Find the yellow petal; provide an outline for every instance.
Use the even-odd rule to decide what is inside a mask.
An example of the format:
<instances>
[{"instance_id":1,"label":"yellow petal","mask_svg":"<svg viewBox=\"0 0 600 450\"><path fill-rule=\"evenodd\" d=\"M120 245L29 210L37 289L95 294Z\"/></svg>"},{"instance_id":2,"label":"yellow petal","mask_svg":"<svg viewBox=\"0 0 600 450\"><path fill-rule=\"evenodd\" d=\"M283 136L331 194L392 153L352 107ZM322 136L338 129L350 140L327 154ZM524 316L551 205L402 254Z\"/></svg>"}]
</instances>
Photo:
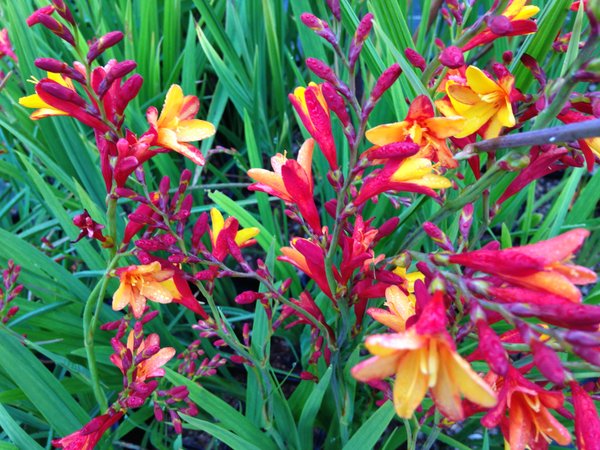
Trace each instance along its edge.
<instances>
[{"instance_id":1,"label":"yellow petal","mask_svg":"<svg viewBox=\"0 0 600 450\"><path fill-rule=\"evenodd\" d=\"M451 85L447 87L447 94L451 101L452 105L459 115L460 115L469 110L473 106L477 104L481 101L480 97L468 86L455 85Z\"/></svg>"},{"instance_id":2,"label":"yellow petal","mask_svg":"<svg viewBox=\"0 0 600 450\"><path fill-rule=\"evenodd\" d=\"M406 353L399 362L393 391L393 399L396 412L400 417L408 419L412 416L415 410L421 403L427 391L428 383L428 376L420 373L420 351L412 351Z\"/></svg>"},{"instance_id":3,"label":"yellow petal","mask_svg":"<svg viewBox=\"0 0 600 450\"><path fill-rule=\"evenodd\" d=\"M474 66L469 66L465 73L467 81L468 86L475 92L482 95L492 93L500 90L500 86L488 77L478 68Z\"/></svg>"},{"instance_id":4,"label":"yellow petal","mask_svg":"<svg viewBox=\"0 0 600 450\"><path fill-rule=\"evenodd\" d=\"M178 150L181 144L179 144L176 133L172 130L168 128L159 128L157 136L157 144L163 147L173 150Z\"/></svg>"},{"instance_id":5,"label":"yellow petal","mask_svg":"<svg viewBox=\"0 0 600 450\"><path fill-rule=\"evenodd\" d=\"M37 94L26 96L19 99L18 103L24 107L37 109L44 108L54 109L49 105L41 99L41 97Z\"/></svg>"},{"instance_id":6,"label":"yellow petal","mask_svg":"<svg viewBox=\"0 0 600 450\"><path fill-rule=\"evenodd\" d=\"M478 131L497 111L496 107L493 103L480 102L479 104L469 109L467 113L463 114L466 120L463 130L454 137L461 138L466 137Z\"/></svg>"},{"instance_id":7,"label":"yellow petal","mask_svg":"<svg viewBox=\"0 0 600 450\"><path fill-rule=\"evenodd\" d=\"M453 116L440 118L442 117L428 119L425 121L425 125L428 129L430 134L432 134L439 139L443 139L454 136L462 131L465 123L465 118L458 116Z\"/></svg>"},{"instance_id":8,"label":"yellow petal","mask_svg":"<svg viewBox=\"0 0 600 450\"><path fill-rule=\"evenodd\" d=\"M538 13L540 9L536 6L532 5L526 5L514 16L512 20L524 20L528 19L532 17Z\"/></svg>"},{"instance_id":9,"label":"yellow petal","mask_svg":"<svg viewBox=\"0 0 600 450\"><path fill-rule=\"evenodd\" d=\"M179 123L176 130L177 140L179 142L190 142L202 140L214 135L216 131L214 125L209 122L197 119L192 119L190 120L184 120Z\"/></svg>"},{"instance_id":10,"label":"yellow petal","mask_svg":"<svg viewBox=\"0 0 600 450\"><path fill-rule=\"evenodd\" d=\"M167 92L163 107L157 123L159 128L172 126L171 122L178 116L184 97L182 89L179 85L173 84Z\"/></svg>"},{"instance_id":11,"label":"yellow petal","mask_svg":"<svg viewBox=\"0 0 600 450\"><path fill-rule=\"evenodd\" d=\"M451 362L451 357L443 346L439 348L440 356L440 363L438 369L437 380L436 384L432 388L432 392L436 406L444 416L454 421L462 420L463 416L463 411L459 392L459 388L451 377L448 366Z\"/></svg>"},{"instance_id":12,"label":"yellow petal","mask_svg":"<svg viewBox=\"0 0 600 450\"><path fill-rule=\"evenodd\" d=\"M490 408L496 405L497 401L496 395L489 385L472 369L468 362L455 352L447 349L446 352L451 353L451 357L444 360L449 367L449 372L454 383L459 389L463 396L469 400L486 408Z\"/></svg>"},{"instance_id":13,"label":"yellow petal","mask_svg":"<svg viewBox=\"0 0 600 450\"><path fill-rule=\"evenodd\" d=\"M132 291L131 286L125 283L121 283L119 287L113 295L112 309L116 311L122 310L131 302L132 296Z\"/></svg>"},{"instance_id":14,"label":"yellow petal","mask_svg":"<svg viewBox=\"0 0 600 450\"><path fill-rule=\"evenodd\" d=\"M512 0L502 14L506 17L511 18L516 16L522 9L525 5L527 1L528 0Z\"/></svg>"},{"instance_id":15,"label":"yellow petal","mask_svg":"<svg viewBox=\"0 0 600 450\"><path fill-rule=\"evenodd\" d=\"M417 185L422 186L428 187L432 189L444 189L448 188L452 186L452 182L448 179L442 176L434 174L428 174L419 179L413 180L409 180L409 182Z\"/></svg>"},{"instance_id":16,"label":"yellow petal","mask_svg":"<svg viewBox=\"0 0 600 450\"><path fill-rule=\"evenodd\" d=\"M213 208L210 210L210 214L212 226L212 242L213 246L215 245L217 238L219 234L223 228L224 224L224 219L222 215L218 209Z\"/></svg>"},{"instance_id":17,"label":"yellow petal","mask_svg":"<svg viewBox=\"0 0 600 450\"><path fill-rule=\"evenodd\" d=\"M432 165L431 161L425 158L411 157L412 158L407 158L395 172L392 177L392 181L400 182L418 179L432 172Z\"/></svg>"},{"instance_id":18,"label":"yellow petal","mask_svg":"<svg viewBox=\"0 0 600 450\"><path fill-rule=\"evenodd\" d=\"M365 345L371 354L379 356L388 356L400 350L414 350L423 347L426 343L425 339L419 335L411 328L407 331L403 333L373 335L366 337Z\"/></svg>"},{"instance_id":19,"label":"yellow petal","mask_svg":"<svg viewBox=\"0 0 600 450\"><path fill-rule=\"evenodd\" d=\"M253 228L248 228L238 231L236 235L235 240L236 244L239 246L243 245L246 242L259 234L260 230L258 228L252 227Z\"/></svg>"},{"instance_id":20,"label":"yellow petal","mask_svg":"<svg viewBox=\"0 0 600 450\"><path fill-rule=\"evenodd\" d=\"M140 294L145 297L152 301L164 304L173 302L173 296L171 291L168 287L164 285L165 282L145 282L142 286L140 290Z\"/></svg>"},{"instance_id":21,"label":"yellow petal","mask_svg":"<svg viewBox=\"0 0 600 450\"><path fill-rule=\"evenodd\" d=\"M500 108L497 113L498 119L503 126L509 127L513 127L516 122L515 118L513 114L512 106L509 100L507 98L504 104Z\"/></svg>"}]
</instances>

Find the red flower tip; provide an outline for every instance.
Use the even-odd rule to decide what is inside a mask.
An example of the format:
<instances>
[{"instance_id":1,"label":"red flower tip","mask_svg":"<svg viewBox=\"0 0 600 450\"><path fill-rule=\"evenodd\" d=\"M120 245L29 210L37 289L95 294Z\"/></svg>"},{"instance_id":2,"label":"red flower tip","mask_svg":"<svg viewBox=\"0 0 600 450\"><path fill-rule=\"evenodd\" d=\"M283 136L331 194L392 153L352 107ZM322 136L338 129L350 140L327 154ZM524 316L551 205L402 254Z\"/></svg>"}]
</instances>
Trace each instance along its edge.
<instances>
[{"instance_id":1,"label":"red flower tip","mask_svg":"<svg viewBox=\"0 0 600 450\"><path fill-rule=\"evenodd\" d=\"M463 52L461 49L455 46L449 46L442 51L439 58L441 64L449 68L454 69L464 66L465 62Z\"/></svg>"}]
</instances>

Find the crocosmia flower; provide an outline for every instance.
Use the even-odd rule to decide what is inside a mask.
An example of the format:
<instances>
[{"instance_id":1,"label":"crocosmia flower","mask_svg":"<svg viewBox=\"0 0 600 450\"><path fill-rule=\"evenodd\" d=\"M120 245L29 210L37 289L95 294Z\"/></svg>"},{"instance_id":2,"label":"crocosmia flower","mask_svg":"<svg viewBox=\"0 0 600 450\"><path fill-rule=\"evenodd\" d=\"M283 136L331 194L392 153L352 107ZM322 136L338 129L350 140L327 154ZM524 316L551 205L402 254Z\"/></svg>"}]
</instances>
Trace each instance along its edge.
<instances>
[{"instance_id":1,"label":"crocosmia flower","mask_svg":"<svg viewBox=\"0 0 600 450\"><path fill-rule=\"evenodd\" d=\"M297 160L288 159L285 155L278 153L271 160L273 171L257 168L248 170L248 176L256 182L247 189L257 191L261 191L279 198L285 202L296 206L304 219L315 232L320 232L321 228L319 213L314 202L313 194L314 188L311 165L314 146L314 139L307 139L301 147L298 154Z\"/></svg>"},{"instance_id":2,"label":"crocosmia flower","mask_svg":"<svg viewBox=\"0 0 600 450\"><path fill-rule=\"evenodd\" d=\"M534 20L528 20L539 12L539 7L532 5L527 5L527 0L512 0L502 14L498 16L492 17L488 20L488 27L468 41L466 45L462 47L463 52L469 50L475 47L487 44L498 38L505 36L513 36L531 34L538 30Z\"/></svg>"},{"instance_id":3,"label":"crocosmia flower","mask_svg":"<svg viewBox=\"0 0 600 450\"><path fill-rule=\"evenodd\" d=\"M423 94L414 99L410 106L408 113L404 121L390 124L381 125L367 131L366 138L372 143L378 146L382 146L396 142L404 142L409 138L416 144L421 148L415 156L426 158L439 163L445 167L454 168L458 165L446 143L446 138L456 135L463 129L464 120L461 116L435 118L433 107L430 99Z\"/></svg>"},{"instance_id":4,"label":"crocosmia flower","mask_svg":"<svg viewBox=\"0 0 600 450\"><path fill-rule=\"evenodd\" d=\"M232 239L238 247L242 248L252 245L257 242L253 238L259 234L259 229L254 227L239 230L239 224L234 217L223 218L222 214L215 208L210 209L210 215L212 223L212 227L210 231L211 241L213 248L212 254L219 260L223 261L230 251L228 243L228 239Z\"/></svg>"},{"instance_id":5,"label":"crocosmia flower","mask_svg":"<svg viewBox=\"0 0 600 450\"><path fill-rule=\"evenodd\" d=\"M5 27L4 29L0 30L0 58L7 56L11 58L16 62L18 62L18 59L16 55L13 50L11 42L8 35L8 31Z\"/></svg>"},{"instance_id":6,"label":"crocosmia flower","mask_svg":"<svg viewBox=\"0 0 600 450\"><path fill-rule=\"evenodd\" d=\"M93 450L106 431L123 417L124 412L116 412L110 409L109 412L93 419L81 429L62 438L53 440L51 444L55 447L67 450Z\"/></svg>"},{"instance_id":7,"label":"crocosmia flower","mask_svg":"<svg viewBox=\"0 0 600 450\"><path fill-rule=\"evenodd\" d=\"M289 98L293 106L306 129L318 144L327 160L332 170L337 169L337 157L336 148L332 132L329 109L322 92L321 85L311 82L307 88L303 87L299 87L295 89L293 94L289 94Z\"/></svg>"},{"instance_id":8,"label":"crocosmia flower","mask_svg":"<svg viewBox=\"0 0 600 450\"><path fill-rule=\"evenodd\" d=\"M453 136L457 138L463 138L479 131L485 139L496 137L500 134L502 127L513 127L516 123L512 107L512 101L519 98L519 94L514 88L514 78L503 66L495 65L494 67L500 75L498 82L495 81L475 66L470 66L465 70L466 84L460 84L453 79L447 80L444 87L448 98L436 101L436 105L441 112L448 117L462 116L465 120L463 130Z\"/></svg>"},{"instance_id":9,"label":"crocosmia flower","mask_svg":"<svg viewBox=\"0 0 600 450\"><path fill-rule=\"evenodd\" d=\"M117 269L116 273L120 279L120 286L114 294L112 306L114 310L120 310L129 305L135 318L140 318L146 305L146 300L149 300L160 303L170 303L176 299L181 299L181 294L177 287L173 278L174 274L174 270L162 270L160 262L156 261L150 264L144 265L134 265L123 268Z\"/></svg>"},{"instance_id":10,"label":"crocosmia flower","mask_svg":"<svg viewBox=\"0 0 600 450\"><path fill-rule=\"evenodd\" d=\"M374 356L360 363L352 369L351 373L357 380L365 382L384 379L395 374L393 393L393 401L397 414L403 418L410 418L429 390L439 411L450 420L462 420L464 415L460 395L477 404L489 409L496 404L496 396L488 384L482 380L456 351L454 342L446 330L447 320L442 292L437 292L427 304L416 323L405 331L400 333L375 335L367 337L365 344L367 348Z\"/></svg>"},{"instance_id":11,"label":"crocosmia flower","mask_svg":"<svg viewBox=\"0 0 600 450\"><path fill-rule=\"evenodd\" d=\"M163 366L175 356L176 350L172 347L160 348L160 339L159 335L154 333L149 335L139 343L139 347L135 348L135 342L134 330L131 330L127 340L127 349L131 351L134 360L143 359L140 363L136 365L133 381L139 382L143 382L150 378L158 377L162 377L166 374ZM121 370L125 376L128 368L124 368L122 359L116 353L111 355L111 362ZM149 357L145 357L148 352L153 354Z\"/></svg>"},{"instance_id":12,"label":"crocosmia flower","mask_svg":"<svg viewBox=\"0 0 600 450\"><path fill-rule=\"evenodd\" d=\"M536 291L543 292L567 299L573 302L581 302L581 293L575 285L591 283L597 281L595 272L587 268L569 263L576 251L582 246L584 241L589 235L589 231L582 229L575 229L553 238L533 244L500 250L489 250L485 249L449 256L449 261L458 264L493 275L513 285ZM529 300L525 297L523 301Z\"/></svg>"},{"instance_id":13,"label":"crocosmia flower","mask_svg":"<svg viewBox=\"0 0 600 450\"><path fill-rule=\"evenodd\" d=\"M36 93L19 99L19 104L27 108L37 109L29 116L33 120L37 120L51 116L62 116L69 115L69 113L58 109L48 104ZM47 74L49 79L75 92L75 89L73 83L70 79L64 77L60 74L48 72ZM31 81L36 85L40 82L32 77Z\"/></svg>"},{"instance_id":14,"label":"crocosmia flower","mask_svg":"<svg viewBox=\"0 0 600 450\"><path fill-rule=\"evenodd\" d=\"M571 441L571 436L567 429L552 415L549 409L557 409L563 407L564 397L560 391L546 391L536 384L526 379L518 370L511 366L505 378L491 372L485 377L498 393L498 404L482 418L482 424L490 429L500 425L503 435L508 442L510 450L541 449L547 449L549 442L554 441L560 445L568 445Z\"/></svg>"},{"instance_id":15,"label":"crocosmia flower","mask_svg":"<svg viewBox=\"0 0 600 450\"><path fill-rule=\"evenodd\" d=\"M452 183L447 178L435 173L435 166L429 159L417 157L412 157L399 161L389 162L384 168L376 170L366 178L354 202L357 207L369 199L383 192L389 191L402 192L400 191L420 193L434 197L438 197L433 189L443 189L451 187Z\"/></svg>"},{"instance_id":16,"label":"crocosmia flower","mask_svg":"<svg viewBox=\"0 0 600 450\"><path fill-rule=\"evenodd\" d=\"M162 110L159 117L156 107L149 107L146 114L149 123L157 132L156 144L175 151L183 155L199 165L204 165L205 160L200 150L188 143L205 139L215 134L215 126L209 122L194 118L200 107L199 99L195 96L191 95L184 96L180 86L175 84L169 87Z\"/></svg>"}]
</instances>

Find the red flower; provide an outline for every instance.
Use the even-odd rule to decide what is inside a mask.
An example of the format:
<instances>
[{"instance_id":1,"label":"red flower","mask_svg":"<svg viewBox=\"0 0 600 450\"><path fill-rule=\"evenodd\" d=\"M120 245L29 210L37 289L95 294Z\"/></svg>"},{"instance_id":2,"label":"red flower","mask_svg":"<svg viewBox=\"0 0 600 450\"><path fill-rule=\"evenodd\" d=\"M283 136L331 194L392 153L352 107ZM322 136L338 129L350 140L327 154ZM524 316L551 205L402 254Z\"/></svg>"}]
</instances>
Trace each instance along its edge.
<instances>
[{"instance_id":1,"label":"red flower","mask_svg":"<svg viewBox=\"0 0 600 450\"><path fill-rule=\"evenodd\" d=\"M575 414L575 431L577 447L580 450L600 450L600 420L597 408L594 401L580 385L575 380L570 383Z\"/></svg>"},{"instance_id":2,"label":"red flower","mask_svg":"<svg viewBox=\"0 0 600 450\"><path fill-rule=\"evenodd\" d=\"M588 170L591 171L593 167L595 160L600 157L600 137L594 137L590 138L577 140L584 155L587 165ZM557 117L558 119L567 124L572 123L582 122L595 119L595 116L589 116L573 110L568 110L560 113Z\"/></svg>"},{"instance_id":3,"label":"red flower","mask_svg":"<svg viewBox=\"0 0 600 450\"><path fill-rule=\"evenodd\" d=\"M311 82L307 88L301 87L296 88L288 97L306 129L319 145L330 166L331 170L337 169L337 154L332 132L329 109L322 92L322 85Z\"/></svg>"},{"instance_id":4,"label":"red flower","mask_svg":"<svg viewBox=\"0 0 600 450\"><path fill-rule=\"evenodd\" d=\"M559 296L574 302L581 302L581 293L575 285L592 283L596 281L596 274L588 268L568 263L574 254L582 245L584 241L589 235L589 231L582 229L576 229L548 240L524 246L500 250L489 250L485 249L449 256L449 262L459 264L483 272L494 275L510 284Z\"/></svg>"},{"instance_id":5,"label":"red flower","mask_svg":"<svg viewBox=\"0 0 600 450\"><path fill-rule=\"evenodd\" d=\"M248 187L248 190L261 191L279 198L287 203L296 205L302 216L314 232L320 233L321 225L319 213L314 202L313 193L314 189L311 164L314 145L313 139L308 139L299 150L297 161L289 159L284 155L278 153L271 160L273 171L257 168L248 170L248 176L257 182Z\"/></svg>"},{"instance_id":6,"label":"red flower","mask_svg":"<svg viewBox=\"0 0 600 450\"><path fill-rule=\"evenodd\" d=\"M483 417L481 423L488 428L493 428L499 425L505 438L508 442L511 450L540 449L547 449L548 442L553 440L560 445L568 445L571 441L571 437L567 429L550 413L549 409L557 409L563 406L564 398L560 391L546 391L536 384L526 379L518 370L510 366L506 377L499 377L491 371L485 379L491 384L498 393L498 404Z\"/></svg>"},{"instance_id":7,"label":"red flower","mask_svg":"<svg viewBox=\"0 0 600 450\"><path fill-rule=\"evenodd\" d=\"M115 412L109 409L109 412L93 419L81 429L69 435L59 439L55 439L51 442L54 447L62 448L66 450L93 450L98 442L106 431L123 417L124 412Z\"/></svg>"},{"instance_id":8,"label":"red flower","mask_svg":"<svg viewBox=\"0 0 600 450\"><path fill-rule=\"evenodd\" d=\"M534 33L537 29L535 22L529 19L539 12L539 7L531 5L526 5L527 0L512 0L505 10L501 15L493 17L488 20L488 27L470 40L462 48L463 52L469 50L475 47L487 44L503 36L514 36Z\"/></svg>"}]
</instances>

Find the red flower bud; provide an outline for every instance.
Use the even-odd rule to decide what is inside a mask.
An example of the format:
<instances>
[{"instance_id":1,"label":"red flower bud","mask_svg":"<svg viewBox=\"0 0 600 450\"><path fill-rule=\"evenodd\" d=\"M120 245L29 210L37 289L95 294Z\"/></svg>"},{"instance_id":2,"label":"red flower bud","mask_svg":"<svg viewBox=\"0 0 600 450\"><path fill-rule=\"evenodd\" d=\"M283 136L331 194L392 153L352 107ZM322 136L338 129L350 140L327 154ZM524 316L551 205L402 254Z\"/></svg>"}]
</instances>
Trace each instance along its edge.
<instances>
[{"instance_id":1,"label":"red flower bud","mask_svg":"<svg viewBox=\"0 0 600 450\"><path fill-rule=\"evenodd\" d=\"M75 47L75 41L73 36L69 30L55 19L46 14L41 14L37 16L37 21L43 25L48 29L54 34L65 41Z\"/></svg>"},{"instance_id":2,"label":"red flower bud","mask_svg":"<svg viewBox=\"0 0 600 450\"><path fill-rule=\"evenodd\" d=\"M64 1L65 0L52 0L55 9L60 16L68 22L73 25L75 25L75 22L71 13L69 9L66 5Z\"/></svg>"},{"instance_id":3,"label":"red flower bud","mask_svg":"<svg viewBox=\"0 0 600 450\"><path fill-rule=\"evenodd\" d=\"M444 232L434 224L431 222L426 222L423 224L423 228L427 235L442 249L447 251L454 252L454 247L452 243Z\"/></svg>"},{"instance_id":4,"label":"red flower bud","mask_svg":"<svg viewBox=\"0 0 600 450\"><path fill-rule=\"evenodd\" d=\"M33 62L37 67L45 71L53 73L60 73L72 79L81 83L85 83L86 81L85 76L79 72L74 69L64 62L51 58L38 58Z\"/></svg>"},{"instance_id":5,"label":"red flower bud","mask_svg":"<svg viewBox=\"0 0 600 450\"><path fill-rule=\"evenodd\" d=\"M449 46L442 51L439 58L441 64L449 68L453 69L461 67L465 64L464 56L462 50L455 46Z\"/></svg>"},{"instance_id":6,"label":"red flower bud","mask_svg":"<svg viewBox=\"0 0 600 450\"><path fill-rule=\"evenodd\" d=\"M341 14L340 1L338 0L326 0L327 4L332 13L338 22L342 21L341 20Z\"/></svg>"},{"instance_id":7,"label":"red flower bud","mask_svg":"<svg viewBox=\"0 0 600 450\"><path fill-rule=\"evenodd\" d=\"M99 38L91 45L86 57L89 65L93 61L104 52L104 51L120 42L123 39L124 35L121 31L112 31Z\"/></svg>"},{"instance_id":8,"label":"red flower bud","mask_svg":"<svg viewBox=\"0 0 600 450\"><path fill-rule=\"evenodd\" d=\"M508 361L508 356L506 351L503 347L500 339L484 320L478 320L476 325L479 339L479 350L485 360L489 365L492 371L500 375L506 375L509 366Z\"/></svg>"},{"instance_id":9,"label":"red flower bud","mask_svg":"<svg viewBox=\"0 0 600 450\"><path fill-rule=\"evenodd\" d=\"M50 15L54 12L55 8L51 5L50 5L43 7L33 12L26 20L27 25L30 27L40 22L39 18L43 15Z\"/></svg>"},{"instance_id":10,"label":"red flower bud","mask_svg":"<svg viewBox=\"0 0 600 450\"><path fill-rule=\"evenodd\" d=\"M245 291L235 297L235 302L239 304L249 304L253 303L258 300L264 298L264 294L259 293L254 291Z\"/></svg>"},{"instance_id":11,"label":"red flower bud","mask_svg":"<svg viewBox=\"0 0 600 450\"><path fill-rule=\"evenodd\" d=\"M350 46L348 59L351 69L353 69L359 56L365 41L368 37L372 28L373 22L373 14L367 13L361 20L358 26Z\"/></svg>"},{"instance_id":12,"label":"red flower bud","mask_svg":"<svg viewBox=\"0 0 600 450\"><path fill-rule=\"evenodd\" d=\"M513 26L510 19L503 15L499 15L490 18L487 22L488 26L493 33L499 36L503 36L511 32L513 28Z\"/></svg>"},{"instance_id":13,"label":"red flower bud","mask_svg":"<svg viewBox=\"0 0 600 450\"><path fill-rule=\"evenodd\" d=\"M403 159L416 154L420 149L419 145L409 141L402 142L397 142L370 149L366 153L367 159L370 161L381 159Z\"/></svg>"},{"instance_id":14,"label":"red flower bud","mask_svg":"<svg viewBox=\"0 0 600 450\"><path fill-rule=\"evenodd\" d=\"M533 340L529 343L533 352L533 359L540 372L550 381L561 386L564 382L565 378L565 371L560 360L560 359L554 350L537 340Z\"/></svg>"},{"instance_id":15,"label":"red flower bud","mask_svg":"<svg viewBox=\"0 0 600 450\"><path fill-rule=\"evenodd\" d=\"M373 102L377 102L382 95L391 87L394 82L398 79L402 72L402 70L399 64L395 63L384 71L377 81L371 93L370 97Z\"/></svg>"},{"instance_id":16,"label":"red flower bud","mask_svg":"<svg viewBox=\"0 0 600 450\"><path fill-rule=\"evenodd\" d=\"M315 32L319 36L326 40L328 42L333 45L337 45L337 39L335 35L327 23L314 15L310 13L303 13L300 17L305 26L306 26Z\"/></svg>"},{"instance_id":17,"label":"red flower bud","mask_svg":"<svg viewBox=\"0 0 600 450\"><path fill-rule=\"evenodd\" d=\"M419 53L414 50L410 48L406 48L404 52L405 55L410 64L424 72L426 68L426 60Z\"/></svg>"}]
</instances>

